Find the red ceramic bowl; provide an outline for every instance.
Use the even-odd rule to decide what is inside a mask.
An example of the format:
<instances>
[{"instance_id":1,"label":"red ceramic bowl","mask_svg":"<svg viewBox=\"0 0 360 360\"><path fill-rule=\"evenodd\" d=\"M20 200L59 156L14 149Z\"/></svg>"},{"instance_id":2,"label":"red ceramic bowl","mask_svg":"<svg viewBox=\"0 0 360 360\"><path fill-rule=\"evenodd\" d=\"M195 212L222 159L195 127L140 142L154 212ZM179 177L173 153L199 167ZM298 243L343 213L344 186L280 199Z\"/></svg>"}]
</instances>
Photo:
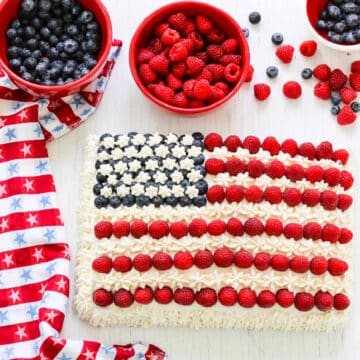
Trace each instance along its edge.
<instances>
[{"instance_id":1,"label":"red ceramic bowl","mask_svg":"<svg viewBox=\"0 0 360 360\"><path fill-rule=\"evenodd\" d=\"M249 68L250 60L250 52L246 38L238 23L228 14L222 10L206 3L191 1L181 1L168 4L160 8L145 18L136 31L131 41L129 53L129 62L132 75L136 83L144 95L156 104L168 110L183 114L194 114L211 110L217 108L225 103L236 94L244 82ZM141 48L146 46L156 25L167 19L168 16L178 12L183 12L188 15L203 14L212 20L214 24L224 31L228 37L235 38L238 42L240 46L240 54L242 57L242 74L240 79L236 85L232 88L231 92L219 101L204 107L196 108L181 108L173 106L161 101L150 93L139 77L136 61L137 54Z\"/></svg>"},{"instance_id":2,"label":"red ceramic bowl","mask_svg":"<svg viewBox=\"0 0 360 360\"><path fill-rule=\"evenodd\" d=\"M20 88L37 97L52 98L64 97L77 92L83 89L95 79L100 73L106 61L111 49L112 37L112 27L109 15L105 7L100 0L76 0L87 9L93 12L98 22L102 32L102 43L98 58L98 63L90 72L80 79L66 85L54 86L45 86L32 83L23 79L12 71L8 66L8 60L6 54L7 46L6 31L11 21L17 17L18 9L22 0L3 0L0 4L0 66L13 82Z\"/></svg>"},{"instance_id":3,"label":"red ceramic bowl","mask_svg":"<svg viewBox=\"0 0 360 360\"><path fill-rule=\"evenodd\" d=\"M333 49L343 51L349 52L356 51L360 50L360 43L355 44L351 45L342 44L338 44L330 41L325 32L321 32L317 30L316 25L320 13L325 7L329 0L306 0L306 9L307 23L310 30L316 39L321 43Z\"/></svg>"}]
</instances>

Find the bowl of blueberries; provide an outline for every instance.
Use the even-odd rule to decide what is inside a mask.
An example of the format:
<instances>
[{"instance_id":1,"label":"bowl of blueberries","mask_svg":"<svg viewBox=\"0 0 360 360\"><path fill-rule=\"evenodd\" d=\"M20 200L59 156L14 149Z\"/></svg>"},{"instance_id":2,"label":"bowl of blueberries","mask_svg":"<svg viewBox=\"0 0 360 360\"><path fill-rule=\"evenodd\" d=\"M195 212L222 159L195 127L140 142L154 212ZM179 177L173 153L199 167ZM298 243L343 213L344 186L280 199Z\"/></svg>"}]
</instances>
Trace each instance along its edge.
<instances>
[{"instance_id":1,"label":"bowl of blueberries","mask_svg":"<svg viewBox=\"0 0 360 360\"><path fill-rule=\"evenodd\" d=\"M112 40L112 27L109 15L105 7L100 0L3 0L0 5L0 66L8 76L18 87L39 98L54 98L66 96L77 92L83 89L99 75L110 53Z\"/></svg>"},{"instance_id":2,"label":"bowl of blueberries","mask_svg":"<svg viewBox=\"0 0 360 360\"><path fill-rule=\"evenodd\" d=\"M351 52L360 50L360 0L306 0L306 7L307 19L310 30L319 41L325 45L333 49L342 51Z\"/></svg>"}]
</instances>

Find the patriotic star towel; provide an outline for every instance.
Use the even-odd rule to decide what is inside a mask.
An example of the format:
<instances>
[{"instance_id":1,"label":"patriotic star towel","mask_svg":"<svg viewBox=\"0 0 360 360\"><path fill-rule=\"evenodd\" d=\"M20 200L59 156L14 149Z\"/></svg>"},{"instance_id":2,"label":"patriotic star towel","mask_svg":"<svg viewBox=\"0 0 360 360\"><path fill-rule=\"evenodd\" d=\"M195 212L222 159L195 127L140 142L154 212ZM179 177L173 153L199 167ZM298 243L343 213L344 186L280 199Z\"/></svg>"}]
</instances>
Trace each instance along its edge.
<instances>
[{"instance_id":1,"label":"patriotic star towel","mask_svg":"<svg viewBox=\"0 0 360 360\"><path fill-rule=\"evenodd\" d=\"M316 146L308 143L298 149L294 140L285 141L281 149L276 139L268 138L262 145L258 138L249 135L243 142L233 134L223 143L219 134L168 135L156 134L132 134L107 134L89 137L81 197L79 250L76 277L75 305L81 317L95 325L162 326L217 327L319 331L342 327L347 319L351 284L351 210L352 198L349 191L354 180L346 165L348 154L346 150L334 150L328 141Z\"/></svg>"},{"instance_id":2,"label":"patriotic star towel","mask_svg":"<svg viewBox=\"0 0 360 360\"><path fill-rule=\"evenodd\" d=\"M105 359L165 358L165 354L155 346L139 343L131 345L108 347L94 341L72 341L59 336L63 324L69 297L69 288L70 252L60 213L56 201L56 192L45 143L65 134L85 121L96 109L101 99L111 72L121 48L121 42L114 40L111 54L100 76L81 93L57 100L36 99L15 87L4 74L0 72L0 98L8 101L1 102L2 114L0 118L0 359L59 359L63 360L80 359L88 360Z\"/></svg>"}]
</instances>

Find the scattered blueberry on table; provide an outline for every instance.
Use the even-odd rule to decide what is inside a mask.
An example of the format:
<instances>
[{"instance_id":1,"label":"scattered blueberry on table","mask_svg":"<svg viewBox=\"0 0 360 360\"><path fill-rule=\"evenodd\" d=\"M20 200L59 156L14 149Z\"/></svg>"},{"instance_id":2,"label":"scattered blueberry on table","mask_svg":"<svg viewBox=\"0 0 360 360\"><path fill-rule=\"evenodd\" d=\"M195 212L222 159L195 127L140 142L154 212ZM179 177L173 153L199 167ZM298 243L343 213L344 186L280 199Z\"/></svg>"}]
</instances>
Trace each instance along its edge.
<instances>
[{"instance_id":1,"label":"scattered blueberry on table","mask_svg":"<svg viewBox=\"0 0 360 360\"><path fill-rule=\"evenodd\" d=\"M83 77L96 66L102 37L100 28L92 12L85 9L76 0L22 0L19 10L17 19L12 20L6 34L8 41L7 54L10 68L24 79L34 83L47 86L60 85L70 83Z\"/></svg>"}]
</instances>

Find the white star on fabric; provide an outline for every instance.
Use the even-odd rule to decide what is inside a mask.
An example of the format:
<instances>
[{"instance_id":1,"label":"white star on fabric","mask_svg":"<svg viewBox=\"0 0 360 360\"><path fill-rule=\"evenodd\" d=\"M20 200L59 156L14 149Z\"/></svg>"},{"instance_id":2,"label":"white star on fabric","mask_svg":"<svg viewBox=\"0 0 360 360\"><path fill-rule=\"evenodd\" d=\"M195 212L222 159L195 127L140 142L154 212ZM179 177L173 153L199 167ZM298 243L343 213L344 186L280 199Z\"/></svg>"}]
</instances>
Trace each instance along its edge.
<instances>
[{"instance_id":1,"label":"white star on fabric","mask_svg":"<svg viewBox=\"0 0 360 360\"><path fill-rule=\"evenodd\" d=\"M47 358L43 353L40 353L40 360L49 360L48 356Z\"/></svg>"},{"instance_id":2,"label":"white star on fabric","mask_svg":"<svg viewBox=\"0 0 360 360\"><path fill-rule=\"evenodd\" d=\"M3 149L0 148L0 159L3 159L4 157L2 154Z\"/></svg>"},{"instance_id":3,"label":"white star on fabric","mask_svg":"<svg viewBox=\"0 0 360 360\"><path fill-rule=\"evenodd\" d=\"M46 317L48 321L53 323L55 318L59 315L55 313L54 310L52 310L46 313Z\"/></svg>"},{"instance_id":4,"label":"white star on fabric","mask_svg":"<svg viewBox=\"0 0 360 360\"><path fill-rule=\"evenodd\" d=\"M40 288L39 293L43 295L46 289L46 284L41 284L41 290Z\"/></svg>"},{"instance_id":5,"label":"white star on fabric","mask_svg":"<svg viewBox=\"0 0 360 360\"><path fill-rule=\"evenodd\" d=\"M0 226L2 231L3 231L9 227L8 223L8 219L3 218L1 223Z\"/></svg>"},{"instance_id":6,"label":"white star on fabric","mask_svg":"<svg viewBox=\"0 0 360 360\"><path fill-rule=\"evenodd\" d=\"M94 352L90 352L90 351L88 348L85 353L83 355L85 356L86 360L93 360L94 358Z\"/></svg>"},{"instance_id":7,"label":"white star on fabric","mask_svg":"<svg viewBox=\"0 0 360 360\"><path fill-rule=\"evenodd\" d=\"M27 110L23 110L17 115L20 117L20 121L24 121L28 117Z\"/></svg>"},{"instance_id":8,"label":"white star on fabric","mask_svg":"<svg viewBox=\"0 0 360 360\"><path fill-rule=\"evenodd\" d=\"M11 290L11 295L9 295L9 298L11 298L14 304L15 303L17 302L15 301L20 301L20 299L19 290Z\"/></svg>"},{"instance_id":9,"label":"white star on fabric","mask_svg":"<svg viewBox=\"0 0 360 360\"><path fill-rule=\"evenodd\" d=\"M60 338L54 338L53 341L53 345L64 345L64 339Z\"/></svg>"},{"instance_id":10,"label":"white star on fabric","mask_svg":"<svg viewBox=\"0 0 360 360\"><path fill-rule=\"evenodd\" d=\"M23 156L26 157L27 155L31 155L31 153L32 153L30 149L31 149L31 145L25 144L24 142L24 145L22 149L19 151L23 152Z\"/></svg>"},{"instance_id":11,"label":"white star on fabric","mask_svg":"<svg viewBox=\"0 0 360 360\"><path fill-rule=\"evenodd\" d=\"M27 192L31 191L29 190L34 190L33 185L34 181L32 180L26 179L25 182L25 184L23 185L26 189Z\"/></svg>"},{"instance_id":12,"label":"white star on fabric","mask_svg":"<svg viewBox=\"0 0 360 360\"><path fill-rule=\"evenodd\" d=\"M17 326L17 331L15 333L19 338L21 341L24 337L28 337L28 336L25 331L25 327L23 327Z\"/></svg>"},{"instance_id":13,"label":"white star on fabric","mask_svg":"<svg viewBox=\"0 0 360 360\"><path fill-rule=\"evenodd\" d=\"M65 290L66 288L67 282L63 279L65 278L61 278L57 283L56 281L57 288L60 292L60 290Z\"/></svg>"},{"instance_id":14,"label":"white star on fabric","mask_svg":"<svg viewBox=\"0 0 360 360\"><path fill-rule=\"evenodd\" d=\"M44 256L42 254L42 249L35 248L34 254L31 256L35 257L35 258L38 263L40 259L44 259Z\"/></svg>"},{"instance_id":15,"label":"white star on fabric","mask_svg":"<svg viewBox=\"0 0 360 360\"><path fill-rule=\"evenodd\" d=\"M13 264L14 264L13 257L13 255L11 254L5 254L4 259L2 260L6 265L8 267Z\"/></svg>"},{"instance_id":16,"label":"white star on fabric","mask_svg":"<svg viewBox=\"0 0 360 360\"><path fill-rule=\"evenodd\" d=\"M66 249L62 251L63 255L65 259L70 259L70 252L69 248L66 248Z\"/></svg>"},{"instance_id":17,"label":"white star on fabric","mask_svg":"<svg viewBox=\"0 0 360 360\"><path fill-rule=\"evenodd\" d=\"M5 125L5 120L4 119L0 117L0 127L6 126Z\"/></svg>"},{"instance_id":18,"label":"white star on fabric","mask_svg":"<svg viewBox=\"0 0 360 360\"><path fill-rule=\"evenodd\" d=\"M35 225L38 221L37 219L37 215L31 214L30 214L27 219L26 221L31 225L29 226L31 226Z\"/></svg>"},{"instance_id":19,"label":"white star on fabric","mask_svg":"<svg viewBox=\"0 0 360 360\"><path fill-rule=\"evenodd\" d=\"M7 194L6 187L6 186L7 185L4 184L0 185L0 199L3 195Z\"/></svg>"},{"instance_id":20,"label":"white star on fabric","mask_svg":"<svg viewBox=\"0 0 360 360\"><path fill-rule=\"evenodd\" d=\"M149 360L158 360L158 356L154 354L150 354L149 356Z\"/></svg>"}]
</instances>

